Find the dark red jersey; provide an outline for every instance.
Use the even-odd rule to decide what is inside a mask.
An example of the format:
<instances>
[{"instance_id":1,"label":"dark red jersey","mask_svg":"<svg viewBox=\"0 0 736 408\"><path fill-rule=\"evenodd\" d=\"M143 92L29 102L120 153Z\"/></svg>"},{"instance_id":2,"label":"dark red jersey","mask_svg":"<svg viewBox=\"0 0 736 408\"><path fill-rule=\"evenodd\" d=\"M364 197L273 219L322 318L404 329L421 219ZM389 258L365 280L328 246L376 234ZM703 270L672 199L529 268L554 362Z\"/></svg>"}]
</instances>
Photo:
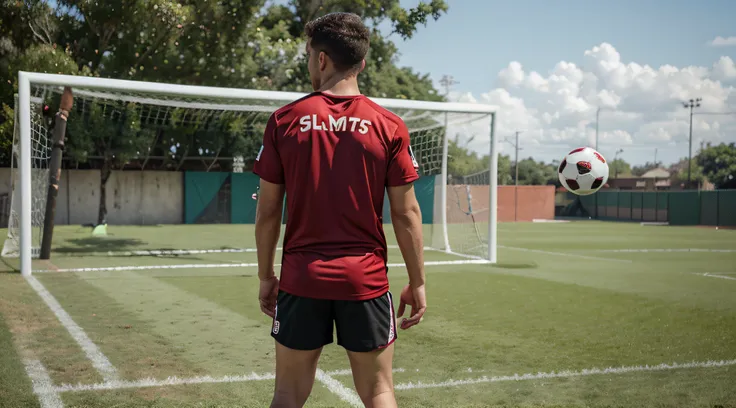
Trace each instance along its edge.
<instances>
[{"instance_id":1,"label":"dark red jersey","mask_svg":"<svg viewBox=\"0 0 736 408\"><path fill-rule=\"evenodd\" d=\"M276 111L269 119L255 165L254 172L267 182L285 185L287 221L283 248L280 289L297 296L337 300L364 300L381 296L388 290L387 267L387 249L382 217L385 188L410 183L418 179L417 164L412 151L407 127L399 117L363 96L339 96L315 92Z\"/></svg>"}]
</instances>

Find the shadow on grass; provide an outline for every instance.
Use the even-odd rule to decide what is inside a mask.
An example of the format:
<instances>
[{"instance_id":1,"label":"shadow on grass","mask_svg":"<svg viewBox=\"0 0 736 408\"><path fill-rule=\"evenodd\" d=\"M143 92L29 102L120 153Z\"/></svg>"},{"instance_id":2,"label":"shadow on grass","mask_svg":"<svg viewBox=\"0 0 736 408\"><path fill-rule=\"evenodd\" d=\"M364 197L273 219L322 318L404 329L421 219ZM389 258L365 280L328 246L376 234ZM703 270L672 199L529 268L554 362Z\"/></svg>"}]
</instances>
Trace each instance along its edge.
<instances>
[{"instance_id":1,"label":"shadow on grass","mask_svg":"<svg viewBox=\"0 0 736 408\"><path fill-rule=\"evenodd\" d=\"M489 267L503 269L535 269L539 266L535 263L497 263L495 264L489 265Z\"/></svg>"},{"instance_id":2,"label":"shadow on grass","mask_svg":"<svg viewBox=\"0 0 736 408\"><path fill-rule=\"evenodd\" d=\"M4 258L0 258L0 274L18 274L20 273L20 269L19 269L14 265L10 263Z\"/></svg>"},{"instance_id":3,"label":"shadow on grass","mask_svg":"<svg viewBox=\"0 0 736 408\"><path fill-rule=\"evenodd\" d=\"M112 251L114 252L135 250L139 247L147 243L139 239L121 238L99 237L87 237L85 238L71 239L66 242L72 245L55 248L53 252L64 254L87 254L97 252L105 252Z\"/></svg>"}]
</instances>

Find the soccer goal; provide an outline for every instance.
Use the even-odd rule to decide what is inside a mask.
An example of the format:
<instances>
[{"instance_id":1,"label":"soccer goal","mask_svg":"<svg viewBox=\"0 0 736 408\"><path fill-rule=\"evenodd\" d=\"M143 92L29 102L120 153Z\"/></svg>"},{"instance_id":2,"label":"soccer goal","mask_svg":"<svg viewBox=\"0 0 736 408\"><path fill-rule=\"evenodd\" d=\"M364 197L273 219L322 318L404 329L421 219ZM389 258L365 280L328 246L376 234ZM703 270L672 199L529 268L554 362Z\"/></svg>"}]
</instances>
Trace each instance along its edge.
<instances>
[{"instance_id":1,"label":"soccer goal","mask_svg":"<svg viewBox=\"0 0 736 408\"><path fill-rule=\"evenodd\" d=\"M203 172L249 172L256 158L267 119L274 110L305 95L300 93L194 86L24 72L20 72L12 157L11 180L12 192L7 235L2 252L3 257L20 257L21 272L26 276L32 273L32 260L40 255L49 187L49 165L53 147L54 122L47 110L55 112L65 88L72 90L73 102L66 124L66 144L76 144L78 149L82 141L97 137L103 132L118 144L127 143L126 162L142 163L142 168L152 160L158 160L158 171L186 172L186 160L196 160L205 163ZM426 246L430 249L492 263L496 263L497 142L494 136L496 108L490 105L373 98L374 101L402 117L410 131L412 148L422 177L416 191L422 207ZM146 194L138 204L123 200L125 208L108 204L107 222L111 227L121 225L167 224L150 211L188 205L181 196L157 203L155 194ZM485 160L485 170L476 175L448 174L448 168L456 168L449 147L448 135L474 135L476 143L468 147ZM77 197L76 205L89 208L90 218L85 221L68 217L60 221L59 213L54 218L56 226L96 222L97 204L93 197L85 201ZM67 181L59 183L59 195L68 199L76 188ZM233 184L232 193L256 197L256 191L238 192ZM127 193L121 184L108 197ZM235 215L220 215L219 223L226 222ZM135 212L135 217L121 215L122 210ZM129 172L137 170L126 167L115 171ZM103 153L90 151L90 159ZM178 224L186 224L192 221L184 217ZM245 216L238 219L238 223L248 223ZM224 161L228 166L213 165ZM69 152L64 152L66 164ZM385 219L391 215L384 210Z\"/></svg>"}]
</instances>

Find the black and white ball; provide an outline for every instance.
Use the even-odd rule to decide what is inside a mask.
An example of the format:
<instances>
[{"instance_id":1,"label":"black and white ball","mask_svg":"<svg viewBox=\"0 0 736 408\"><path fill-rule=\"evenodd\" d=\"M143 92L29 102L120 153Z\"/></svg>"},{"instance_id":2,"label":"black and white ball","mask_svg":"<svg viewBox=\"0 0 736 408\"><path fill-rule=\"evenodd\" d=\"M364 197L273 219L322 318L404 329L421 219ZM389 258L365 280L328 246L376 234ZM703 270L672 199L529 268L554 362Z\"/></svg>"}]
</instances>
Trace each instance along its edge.
<instances>
[{"instance_id":1,"label":"black and white ball","mask_svg":"<svg viewBox=\"0 0 736 408\"><path fill-rule=\"evenodd\" d=\"M578 195L589 195L595 193L607 182L609 175L609 167L604 157L597 151L589 147L581 147L573 150L564 157L558 168L558 176L561 183L568 191Z\"/></svg>"}]
</instances>

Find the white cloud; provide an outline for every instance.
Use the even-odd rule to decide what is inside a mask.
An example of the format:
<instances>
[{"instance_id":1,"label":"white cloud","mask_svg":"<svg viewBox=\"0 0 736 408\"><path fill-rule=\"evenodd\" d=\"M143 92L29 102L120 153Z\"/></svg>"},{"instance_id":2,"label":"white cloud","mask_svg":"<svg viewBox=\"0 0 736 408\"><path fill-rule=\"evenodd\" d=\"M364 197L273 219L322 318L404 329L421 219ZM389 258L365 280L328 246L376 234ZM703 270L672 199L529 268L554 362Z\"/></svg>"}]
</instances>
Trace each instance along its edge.
<instances>
[{"instance_id":1,"label":"white cloud","mask_svg":"<svg viewBox=\"0 0 736 408\"><path fill-rule=\"evenodd\" d=\"M721 47L736 46L736 36L724 37L718 36L708 43L710 44L709 45L717 47Z\"/></svg>"},{"instance_id":2,"label":"white cloud","mask_svg":"<svg viewBox=\"0 0 736 408\"><path fill-rule=\"evenodd\" d=\"M727 80L736 78L736 65L730 57L726 56L722 56L713 66L713 74L716 79Z\"/></svg>"},{"instance_id":3,"label":"white cloud","mask_svg":"<svg viewBox=\"0 0 736 408\"><path fill-rule=\"evenodd\" d=\"M669 163L688 155L689 111L683 107L683 101L698 97L702 98L701 106L695 112L736 112L736 65L731 58L724 56L709 67L698 66L678 67L670 65L655 67L625 61L612 44L603 43L584 52L581 64L564 61L557 63L547 74L524 70L522 63L514 61L498 73L498 88L478 95L466 94L451 96L453 100L491 104L499 107L496 133L501 140L512 135L516 130L524 130L520 140L523 156L548 161L558 159L572 148L584 145L595 146L596 113L600 106L599 135L599 151L611 157L618 148L625 150L621 157L632 163L639 164L652 160L657 148L657 159ZM693 151L697 149L702 141L715 143L736 141L736 114L730 115L695 115L693 122ZM487 152L488 137L484 140L476 137L472 146L482 152ZM502 142L502 151L507 154L513 149ZM470 131L477 135L486 130L477 129Z\"/></svg>"}]
</instances>

